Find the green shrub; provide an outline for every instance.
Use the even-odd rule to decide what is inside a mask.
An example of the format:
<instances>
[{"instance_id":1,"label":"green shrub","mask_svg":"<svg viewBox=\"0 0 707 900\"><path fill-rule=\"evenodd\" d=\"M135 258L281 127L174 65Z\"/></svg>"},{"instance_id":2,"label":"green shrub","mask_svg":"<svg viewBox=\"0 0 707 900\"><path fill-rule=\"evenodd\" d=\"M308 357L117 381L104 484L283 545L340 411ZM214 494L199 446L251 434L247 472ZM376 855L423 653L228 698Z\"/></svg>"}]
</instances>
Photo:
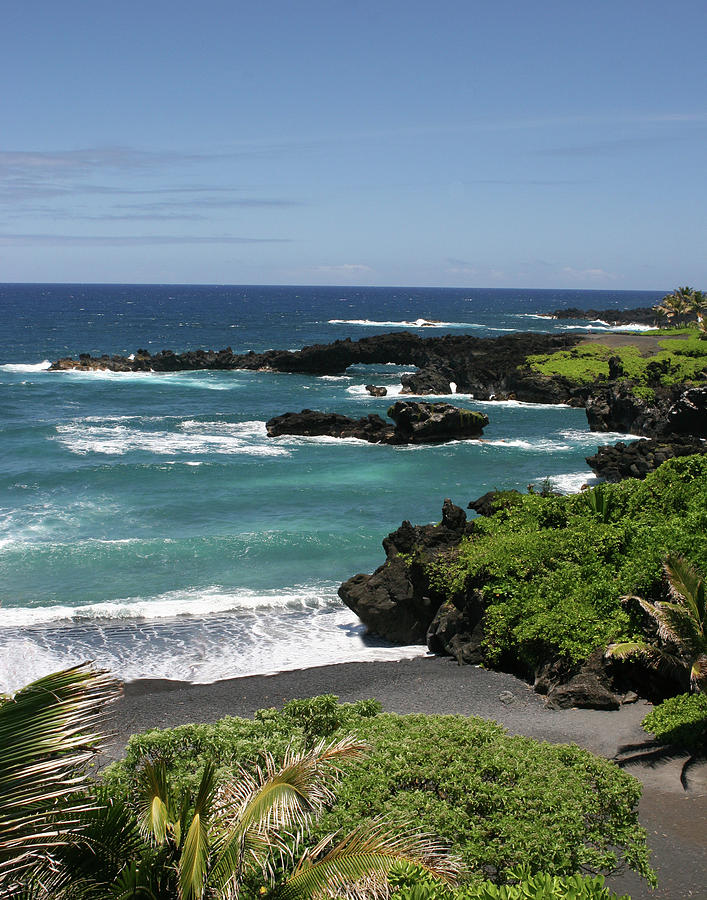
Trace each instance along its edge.
<instances>
[{"instance_id":1,"label":"green shrub","mask_svg":"<svg viewBox=\"0 0 707 900\"><path fill-rule=\"evenodd\" d=\"M333 808L323 817L315 838L336 831L348 832L359 823L382 814L397 825L408 821L417 829L439 836L458 851L474 879L504 882L515 868L526 863L531 874L542 872L570 875L579 871L610 872L624 862L652 881L644 832L636 820L640 783L611 763L575 746L553 745L506 734L501 726L483 719L446 716L370 714L375 706L369 701L341 706L342 733L353 731L371 745L368 759L349 768ZM193 786L205 756L213 752L223 779L239 764L253 764L266 744L279 755L289 741L313 741L329 732L336 713L329 697L291 702L281 711L263 710L254 722L231 718L212 725L183 727L132 737L126 759L112 766L105 780L114 795L132 797L141 753L153 758L166 753L172 779Z\"/></svg>"},{"instance_id":2,"label":"green shrub","mask_svg":"<svg viewBox=\"0 0 707 900\"><path fill-rule=\"evenodd\" d=\"M697 755L707 754L707 696L703 694L683 694L664 701L645 717L642 724L646 731L653 734L658 740L681 747Z\"/></svg>"},{"instance_id":3,"label":"green shrub","mask_svg":"<svg viewBox=\"0 0 707 900\"><path fill-rule=\"evenodd\" d=\"M668 551L685 556L699 571L707 572L707 455L669 460L643 481L629 479L614 485L603 484L587 492L570 496L515 495L495 516L475 518L471 536L462 541L457 552L432 561L424 568L433 590L445 598L462 598L471 591L479 592L486 606L484 654L490 665L524 666L529 672L548 659L562 658L575 665L588 657L593 650L615 641L632 639L640 634L640 620L632 618L619 599L622 595L656 596L661 592L662 562Z\"/></svg>"},{"instance_id":4,"label":"green shrub","mask_svg":"<svg viewBox=\"0 0 707 900\"><path fill-rule=\"evenodd\" d=\"M389 882L393 887L393 896L398 900L630 900L628 894L620 897L607 888L603 876L559 876L540 873L532 876L525 866L512 873L513 883L498 885L490 881L476 883L453 889L440 884L413 867L401 865L390 873Z\"/></svg>"}]
</instances>

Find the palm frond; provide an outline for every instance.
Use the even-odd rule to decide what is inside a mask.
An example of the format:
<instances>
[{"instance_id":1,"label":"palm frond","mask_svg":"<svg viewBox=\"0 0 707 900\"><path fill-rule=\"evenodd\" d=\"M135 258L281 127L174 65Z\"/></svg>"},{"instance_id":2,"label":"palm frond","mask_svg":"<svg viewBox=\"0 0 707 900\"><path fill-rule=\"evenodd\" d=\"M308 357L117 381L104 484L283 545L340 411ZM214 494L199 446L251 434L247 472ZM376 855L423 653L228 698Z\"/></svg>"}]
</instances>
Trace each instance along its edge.
<instances>
[{"instance_id":1,"label":"palm frond","mask_svg":"<svg viewBox=\"0 0 707 900\"><path fill-rule=\"evenodd\" d=\"M199 812L195 812L186 835L179 863L179 877L182 900L197 900L201 898L206 878L209 856L208 825L204 818Z\"/></svg>"},{"instance_id":2,"label":"palm frond","mask_svg":"<svg viewBox=\"0 0 707 900\"><path fill-rule=\"evenodd\" d=\"M219 793L218 803L220 815L237 824L241 833L250 829L267 830L290 828L302 824L312 814L333 801L335 785L342 775L341 762L362 759L367 749L367 744L350 737L329 744L321 743L307 752L295 753L289 748L280 767L269 753L266 757L265 769L258 767L254 776L241 769L239 779L222 787Z\"/></svg>"},{"instance_id":3,"label":"palm frond","mask_svg":"<svg viewBox=\"0 0 707 900\"><path fill-rule=\"evenodd\" d=\"M228 885L236 862L240 872L254 864L266 873L275 856L284 857L297 845L303 830L314 815L334 800L334 787L343 773L341 767L344 762L361 760L369 748L365 743L350 736L334 742L321 742L307 752L296 752L289 746L282 762L279 766L270 754L266 754L264 767L256 767L254 776L241 768L239 779L222 786L216 796L214 814L219 823L218 832L214 840L215 858L211 876L215 884Z\"/></svg>"},{"instance_id":4,"label":"palm frond","mask_svg":"<svg viewBox=\"0 0 707 900\"><path fill-rule=\"evenodd\" d=\"M686 606L697 623L701 626L704 634L705 622L705 589L704 580L693 566L685 558L675 555L670 555L665 559L664 567L668 580L672 597Z\"/></svg>"},{"instance_id":5,"label":"palm frond","mask_svg":"<svg viewBox=\"0 0 707 900\"><path fill-rule=\"evenodd\" d=\"M352 897L373 897L387 895L387 874L394 865L401 862L410 863L446 883L455 884L460 870L459 860L448 852L436 841L423 834L407 834L394 831L384 822L378 821L360 827L332 846L334 837L327 838L303 856L295 870L280 888L284 900L301 900L305 898L345 896Z\"/></svg>"},{"instance_id":6,"label":"palm frond","mask_svg":"<svg viewBox=\"0 0 707 900\"><path fill-rule=\"evenodd\" d=\"M144 761L138 782L142 793L139 803L139 822L142 833L159 844L165 842L172 820L172 808L173 803L169 790L167 778L166 767L162 759L154 763Z\"/></svg>"},{"instance_id":7,"label":"palm frond","mask_svg":"<svg viewBox=\"0 0 707 900\"><path fill-rule=\"evenodd\" d=\"M66 842L65 832L78 826L81 812L95 808L95 801L84 792L88 783L87 764L100 749L101 736L98 730L106 705L120 695L119 683L107 674L83 665L40 678L0 703L0 885L8 873L21 871L35 859Z\"/></svg>"}]
</instances>

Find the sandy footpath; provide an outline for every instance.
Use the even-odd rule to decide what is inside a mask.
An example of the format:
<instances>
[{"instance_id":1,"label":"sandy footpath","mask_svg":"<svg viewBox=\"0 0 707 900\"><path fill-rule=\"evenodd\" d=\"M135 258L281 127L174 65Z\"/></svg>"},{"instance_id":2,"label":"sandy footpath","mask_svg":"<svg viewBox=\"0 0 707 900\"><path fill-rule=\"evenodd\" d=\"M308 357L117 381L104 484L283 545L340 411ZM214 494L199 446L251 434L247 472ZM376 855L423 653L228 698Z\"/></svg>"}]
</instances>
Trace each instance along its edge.
<instances>
[{"instance_id":1,"label":"sandy footpath","mask_svg":"<svg viewBox=\"0 0 707 900\"><path fill-rule=\"evenodd\" d=\"M201 685L155 680L141 680L125 684L123 699L114 707L109 725L113 733L106 756L117 759L131 734L156 727L168 727L191 722L212 722L226 715L250 716L259 708L282 705L290 699L334 692L343 702L372 697L380 701L387 712L476 715L499 721L511 733L556 742L574 742L602 756L613 757L622 745L641 742L647 738L639 724L650 708L644 701L611 712L588 710L550 711L528 685L510 675L459 665L447 658L420 658L390 662L350 663L287 672L269 676L254 676ZM686 897L707 900L707 764L695 768L686 793L679 782L680 760L651 767L639 764L628 769L645 784L639 819L647 830L660 885L653 893L632 873L612 877L610 886L618 892L629 892L634 899L675 900Z\"/></svg>"}]
</instances>

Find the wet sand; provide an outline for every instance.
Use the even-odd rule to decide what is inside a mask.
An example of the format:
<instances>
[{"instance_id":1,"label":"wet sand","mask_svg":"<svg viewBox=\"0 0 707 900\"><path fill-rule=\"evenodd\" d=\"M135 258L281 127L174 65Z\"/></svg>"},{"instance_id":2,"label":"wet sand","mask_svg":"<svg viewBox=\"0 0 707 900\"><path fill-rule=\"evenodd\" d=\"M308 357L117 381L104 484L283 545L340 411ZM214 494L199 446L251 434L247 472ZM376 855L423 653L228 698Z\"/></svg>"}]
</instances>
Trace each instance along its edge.
<instances>
[{"instance_id":1,"label":"wet sand","mask_svg":"<svg viewBox=\"0 0 707 900\"><path fill-rule=\"evenodd\" d=\"M129 735L152 728L196 722L212 722L226 715L251 716L257 708L279 706L294 698L334 692L343 702L372 697L379 700L387 712L476 715L502 723L509 732L552 742L572 742L612 759L623 745L643 742L648 738L639 724L651 707L642 700L613 712L589 710L549 710L529 685L513 676L474 667L459 666L450 659L424 657L394 662L347 663L281 673L276 675L246 677L202 685L156 680L141 680L125 684L123 698L114 706L109 726L113 731L105 759L119 758ZM632 873L614 876L609 880L613 891L630 893L634 900L693 898L707 899L707 763L693 769L687 793L678 779L682 759L650 767L642 763L628 769L645 784L639 817L647 832L660 885L653 893Z\"/></svg>"}]
</instances>

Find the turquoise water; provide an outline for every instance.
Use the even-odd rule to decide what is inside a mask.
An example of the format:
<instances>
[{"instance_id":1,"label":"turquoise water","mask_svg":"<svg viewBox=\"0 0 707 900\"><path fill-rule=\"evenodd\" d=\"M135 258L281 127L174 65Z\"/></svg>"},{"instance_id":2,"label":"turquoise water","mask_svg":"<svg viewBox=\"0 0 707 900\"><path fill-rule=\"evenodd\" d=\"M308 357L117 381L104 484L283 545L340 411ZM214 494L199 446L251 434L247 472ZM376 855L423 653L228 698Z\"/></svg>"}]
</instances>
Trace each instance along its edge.
<instances>
[{"instance_id":1,"label":"turquoise water","mask_svg":"<svg viewBox=\"0 0 707 900\"><path fill-rule=\"evenodd\" d=\"M492 336L511 330L559 330L587 325L536 317L562 305L604 307L652 304L657 294L633 293L391 289L0 285L0 302L6 327L0 351L2 459L0 469L0 685L5 690L59 666L89 658L124 678L159 676L199 681L352 659L393 658L421 652L421 648L396 648L366 637L357 619L336 599L337 584L358 571L370 571L383 561L380 540L403 520L438 521L445 496L460 505L494 487L522 488L550 477L560 490L575 490L592 478L583 458L616 435L591 435L583 410L513 403L480 403L458 394L455 400L490 415L484 441L411 448L378 446L352 440L265 437L265 421L273 415L306 407L338 411L353 416L384 412L400 388L400 366L353 367L343 376L319 378L268 373L218 372L164 374L50 373L46 361L68 353L233 347L234 351L287 347L409 328L421 334L464 333ZM388 398L371 398L362 386L371 381L388 386ZM420 318L442 320L435 329L409 326Z\"/></svg>"}]
</instances>

